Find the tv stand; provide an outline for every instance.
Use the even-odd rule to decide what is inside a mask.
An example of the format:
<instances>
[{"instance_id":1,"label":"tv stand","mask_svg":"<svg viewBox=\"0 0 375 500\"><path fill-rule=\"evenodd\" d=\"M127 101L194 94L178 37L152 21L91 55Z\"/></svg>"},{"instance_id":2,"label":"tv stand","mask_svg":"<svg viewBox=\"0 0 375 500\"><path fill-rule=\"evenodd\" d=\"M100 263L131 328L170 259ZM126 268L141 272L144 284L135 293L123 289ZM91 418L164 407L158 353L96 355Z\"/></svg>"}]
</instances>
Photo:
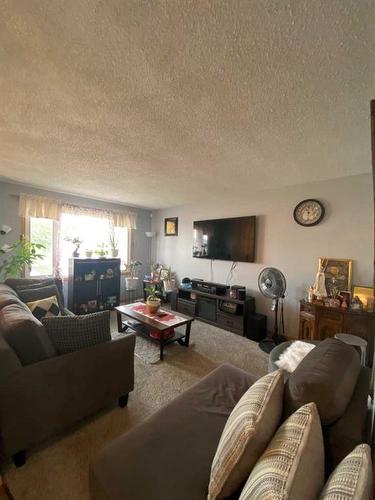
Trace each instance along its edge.
<instances>
[{"instance_id":1,"label":"tv stand","mask_svg":"<svg viewBox=\"0 0 375 500\"><path fill-rule=\"evenodd\" d=\"M227 295L218 295L211 293L207 293L193 289L188 290L180 286L172 298L171 303L172 309L182 313L196 318L207 323L243 336L252 337L252 317L255 312L255 301L254 297L248 296L243 300L232 298Z\"/></svg>"}]
</instances>

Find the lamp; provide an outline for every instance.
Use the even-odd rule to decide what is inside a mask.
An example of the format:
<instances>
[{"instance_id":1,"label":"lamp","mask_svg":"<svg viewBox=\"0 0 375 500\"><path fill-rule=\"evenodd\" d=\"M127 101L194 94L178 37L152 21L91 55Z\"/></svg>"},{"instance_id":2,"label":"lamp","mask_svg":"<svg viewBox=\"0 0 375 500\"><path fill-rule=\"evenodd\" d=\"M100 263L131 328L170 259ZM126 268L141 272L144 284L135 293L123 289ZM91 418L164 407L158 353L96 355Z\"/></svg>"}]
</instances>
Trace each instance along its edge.
<instances>
[{"instance_id":1,"label":"lamp","mask_svg":"<svg viewBox=\"0 0 375 500\"><path fill-rule=\"evenodd\" d=\"M6 225L2 225L0 229L0 234L3 235L7 234L13 229L10 226Z\"/></svg>"}]
</instances>

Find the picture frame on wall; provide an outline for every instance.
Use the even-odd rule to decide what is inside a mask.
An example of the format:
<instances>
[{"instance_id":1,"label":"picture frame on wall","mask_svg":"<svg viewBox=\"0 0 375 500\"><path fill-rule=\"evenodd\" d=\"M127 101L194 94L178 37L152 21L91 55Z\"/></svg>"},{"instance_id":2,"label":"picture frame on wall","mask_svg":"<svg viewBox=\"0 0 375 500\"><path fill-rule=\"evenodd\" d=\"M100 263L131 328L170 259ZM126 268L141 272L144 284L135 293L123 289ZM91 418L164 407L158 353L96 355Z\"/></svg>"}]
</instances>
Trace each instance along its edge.
<instances>
[{"instance_id":1,"label":"picture frame on wall","mask_svg":"<svg viewBox=\"0 0 375 500\"><path fill-rule=\"evenodd\" d=\"M178 234L178 217L174 217L170 218L165 218L164 225L164 232L165 236L177 236Z\"/></svg>"},{"instance_id":2,"label":"picture frame on wall","mask_svg":"<svg viewBox=\"0 0 375 500\"><path fill-rule=\"evenodd\" d=\"M352 282L352 259L323 258L319 258L319 268L317 269L322 269L325 275L325 284L328 295L332 295L331 290L334 288L338 289L341 292L351 290Z\"/></svg>"}]
</instances>

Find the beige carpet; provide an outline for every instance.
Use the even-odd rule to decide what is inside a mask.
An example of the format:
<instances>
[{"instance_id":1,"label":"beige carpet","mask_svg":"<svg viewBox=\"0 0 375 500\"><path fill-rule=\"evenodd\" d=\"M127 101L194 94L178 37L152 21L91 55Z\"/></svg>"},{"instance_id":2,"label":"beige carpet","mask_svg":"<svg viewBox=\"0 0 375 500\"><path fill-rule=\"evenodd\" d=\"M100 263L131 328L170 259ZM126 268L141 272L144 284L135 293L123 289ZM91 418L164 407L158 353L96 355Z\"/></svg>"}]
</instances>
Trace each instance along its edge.
<instances>
[{"instance_id":1,"label":"beige carpet","mask_svg":"<svg viewBox=\"0 0 375 500\"><path fill-rule=\"evenodd\" d=\"M10 464L4 468L5 478L16 500L89 500L88 483L88 465L97 452L107 443L140 422L223 362L229 362L248 371L260 376L266 373L268 356L259 349L257 344L247 339L195 320L192 327L191 346L187 348L174 344L167 348L164 361L153 364L147 363L147 356L143 358L148 345L153 349L152 344L140 339L135 358L135 390L131 393L127 409L121 409L116 406L82 422L73 429L32 451L25 466L19 469Z\"/></svg>"}]
</instances>

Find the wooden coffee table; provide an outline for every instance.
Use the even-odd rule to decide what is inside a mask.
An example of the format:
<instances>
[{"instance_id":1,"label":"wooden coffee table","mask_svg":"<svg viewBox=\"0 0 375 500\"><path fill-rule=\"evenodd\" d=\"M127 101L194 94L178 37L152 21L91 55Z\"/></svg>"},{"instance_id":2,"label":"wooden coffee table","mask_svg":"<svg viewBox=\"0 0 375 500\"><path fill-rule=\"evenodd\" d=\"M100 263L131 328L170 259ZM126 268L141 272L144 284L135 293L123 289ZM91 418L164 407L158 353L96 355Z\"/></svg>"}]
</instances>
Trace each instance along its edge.
<instances>
[{"instance_id":1,"label":"wooden coffee table","mask_svg":"<svg viewBox=\"0 0 375 500\"><path fill-rule=\"evenodd\" d=\"M168 319L172 314L175 319L163 320L163 316L157 315L150 315L139 310L141 303L144 307L146 305L140 302L137 302L132 304L122 305L115 308L117 315L118 332L125 332L129 327L141 335L150 340L160 345L160 360L163 360L163 355L164 347L170 343L177 342L183 346L188 347L190 338L191 324L194 318L178 313L178 314L173 311L165 310L161 308L160 311L165 312ZM172 328L175 328L185 325L185 333L175 332L173 337L167 337L166 332ZM151 330L160 332L160 339L154 338L150 336ZM124 315L127 319L123 320ZM134 311L134 308L139 309Z\"/></svg>"}]
</instances>

